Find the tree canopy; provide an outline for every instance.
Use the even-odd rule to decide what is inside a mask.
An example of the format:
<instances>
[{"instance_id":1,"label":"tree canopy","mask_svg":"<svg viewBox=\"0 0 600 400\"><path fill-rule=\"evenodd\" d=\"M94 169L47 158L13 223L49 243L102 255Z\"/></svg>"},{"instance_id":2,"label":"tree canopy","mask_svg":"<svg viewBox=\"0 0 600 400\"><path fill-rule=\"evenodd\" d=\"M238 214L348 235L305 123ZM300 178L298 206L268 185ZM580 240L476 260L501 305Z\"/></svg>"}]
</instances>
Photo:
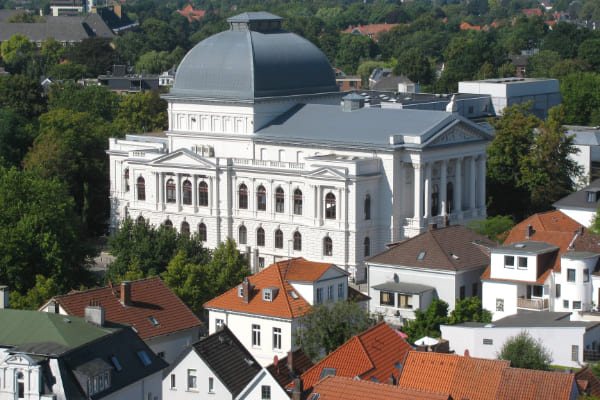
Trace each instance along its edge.
<instances>
[{"instance_id":1,"label":"tree canopy","mask_svg":"<svg viewBox=\"0 0 600 400\"><path fill-rule=\"evenodd\" d=\"M548 370L552 361L551 351L545 347L541 341L534 339L528 332L524 331L515 336L508 338L501 348L497 356L501 360L510 360L512 366L518 368L544 370Z\"/></svg>"}]
</instances>

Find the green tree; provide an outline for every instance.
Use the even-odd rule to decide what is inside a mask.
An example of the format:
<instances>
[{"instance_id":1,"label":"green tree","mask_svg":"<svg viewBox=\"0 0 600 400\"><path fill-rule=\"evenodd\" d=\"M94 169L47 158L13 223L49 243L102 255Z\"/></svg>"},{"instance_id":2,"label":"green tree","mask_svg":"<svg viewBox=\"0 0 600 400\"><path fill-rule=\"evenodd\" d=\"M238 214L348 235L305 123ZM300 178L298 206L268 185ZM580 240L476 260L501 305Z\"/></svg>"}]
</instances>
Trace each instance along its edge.
<instances>
[{"instance_id":1,"label":"green tree","mask_svg":"<svg viewBox=\"0 0 600 400\"><path fill-rule=\"evenodd\" d=\"M24 294L37 283L32 279L38 274L53 280L63 292L89 282L90 276L87 266L89 258L94 252L82 242L82 231L80 222L74 211L74 203L65 185L56 178L43 176L35 170L22 170L0 167L0 244L0 281L8 285L15 291Z\"/></svg>"},{"instance_id":2,"label":"green tree","mask_svg":"<svg viewBox=\"0 0 600 400\"><path fill-rule=\"evenodd\" d=\"M558 63L562 60L561 56L558 52L550 50L543 50L538 53L530 57L528 60L526 69L528 77L535 77L546 78L550 77L551 73L551 69Z\"/></svg>"},{"instance_id":3,"label":"green tree","mask_svg":"<svg viewBox=\"0 0 600 400\"><path fill-rule=\"evenodd\" d=\"M213 297L226 291L243 281L244 278L250 275L250 270L248 261L245 256L238 251L234 240L228 237L225 242L221 242L217 248L213 251L211 260L207 266L207 270L212 287Z\"/></svg>"},{"instance_id":4,"label":"green tree","mask_svg":"<svg viewBox=\"0 0 600 400\"><path fill-rule=\"evenodd\" d=\"M592 68L598 72L600 67L600 38L591 38L584 41L579 45L578 52L579 57L580 57L589 64Z\"/></svg>"},{"instance_id":5,"label":"green tree","mask_svg":"<svg viewBox=\"0 0 600 400\"><path fill-rule=\"evenodd\" d=\"M440 325L448 323L448 303L440 299L434 299L424 313L419 309L415 310L415 320L407 321L403 327L403 331L409 336L407 340L411 343L425 336L436 337L441 337Z\"/></svg>"},{"instance_id":6,"label":"green tree","mask_svg":"<svg viewBox=\"0 0 600 400\"><path fill-rule=\"evenodd\" d=\"M91 85L82 87L70 82L63 84L53 84L48 95L48 109L51 111L61 109L65 109L74 112L86 112L93 116L101 119L105 121L112 121L116 116L119 110L119 105L121 100L120 96L112 92L105 86Z\"/></svg>"},{"instance_id":7,"label":"green tree","mask_svg":"<svg viewBox=\"0 0 600 400\"><path fill-rule=\"evenodd\" d=\"M413 48L401 53L398 57L398 62L393 71L395 75L406 75L411 81L423 84L430 84L432 81L434 76L434 72L430 62L422 51L417 48Z\"/></svg>"},{"instance_id":8,"label":"green tree","mask_svg":"<svg viewBox=\"0 0 600 400\"><path fill-rule=\"evenodd\" d=\"M591 125L600 124L599 112L600 108L600 75L593 73L575 73L564 77L559 81L559 86L565 111L565 123L576 125Z\"/></svg>"},{"instance_id":9,"label":"green tree","mask_svg":"<svg viewBox=\"0 0 600 400\"><path fill-rule=\"evenodd\" d=\"M3 42L0 46L2 57L6 63L10 63L17 55L22 54L26 54L32 52L34 48L34 46L28 37L24 35L18 33L13 35L7 40Z\"/></svg>"},{"instance_id":10,"label":"green tree","mask_svg":"<svg viewBox=\"0 0 600 400\"><path fill-rule=\"evenodd\" d=\"M49 76L55 79L62 80L76 80L80 79L86 75L85 68L83 65L78 64L70 62L68 62L61 64L56 64L50 68L48 72Z\"/></svg>"},{"instance_id":11,"label":"green tree","mask_svg":"<svg viewBox=\"0 0 600 400\"><path fill-rule=\"evenodd\" d=\"M167 285L189 308L195 312L202 312L202 305L213 297L212 287L207 276L206 267L198 264L190 263L185 252L180 250L169 263L165 271L161 275Z\"/></svg>"},{"instance_id":12,"label":"green tree","mask_svg":"<svg viewBox=\"0 0 600 400\"><path fill-rule=\"evenodd\" d=\"M508 338L501 348L497 355L498 359L511 361L512 367L520 368L542 370L548 370L552 360L552 356L550 350L544 347L542 342L532 337L526 330L515 336Z\"/></svg>"},{"instance_id":13,"label":"green tree","mask_svg":"<svg viewBox=\"0 0 600 400\"><path fill-rule=\"evenodd\" d=\"M471 222L467 226L471 229L480 234L486 236L492 240L503 243L509 231L515 224L515 223L511 216L496 215L496 216L487 217L486 219Z\"/></svg>"},{"instance_id":14,"label":"green tree","mask_svg":"<svg viewBox=\"0 0 600 400\"><path fill-rule=\"evenodd\" d=\"M136 70L136 73L140 74L144 71L150 74L158 74L162 72L167 70L172 67L170 55L167 51L163 51L159 52L153 50L140 56L138 61L135 66Z\"/></svg>"},{"instance_id":15,"label":"green tree","mask_svg":"<svg viewBox=\"0 0 600 400\"><path fill-rule=\"evenodd\" d=\"M168 120L166 102L159 97L158 91L142 92L127 96L121 101L118 116L114 121L119 130L126 133L135 133L159 131L166 129Z\"/></svg>"},{"instance_id":16,"label":"green tree","mask_svg":"<svg viewBox=\"0 0 600 400\"><path fill-rule=\"evenodd\" d=\"M4 108L0 110L0 159L4 159L7 164L13 166L20 166L23 158L31 144L33 140L30 130L26 129L25 124L25 120L15 112L9 109Z\"/></svg>"},{"instance_id":17,"label":"green tree","mask_svg":"<svg viewBox=\"0 0 600 400\"><path fill-rule=\"evenodd\" d=\"M492 321L492 315L489 311L482 308L482 304L478 297L468 297L462 300L457 299L454 310L451 311L448 321L450 325L458 324L466 322L479 322L488 323Z\"/></svg>"},{"instance_id":18,"label":"green tree","mask_svg":"<svg viewBox=\"0 0 600 400\"><path fill-rule=\"evenodd\" d=\"M341 38L340 50L339 51L336 58L338 67L348 74L355 74L361 59L366 59L373 58L377 52L376 44L367 36L348 34L344 34Z\"/></svg>"},{"instance_id":19,"label":"green tree","mask_svg":"<svg viewBox=\"0 0 600 400\"><path fill-rule=\"evenodd\" d=\"M0 107L5 108L9 108L21 115L25 120L30 120L36 117L44 111L45 107L45 101L42 95L42 88L38 80L22 75L13 75L9 76L5 75L0 77Z\"/></svg>"},{"instance_id":20,"label":"green tree","mask_svg":"<svg viewBox=\"0 0 600 400\"><path fill-rule=\"evenodd\" d=\"M294 344L301 347L308 357L314 360L319 359L328 354L340 346L353 336L366 330L371 324L368 313L359 303L350 301L339 301L332 304L317 305L312 307L310 311L303 319L300 327L294 334Z\"/></svg>"},{"instance_id":21,"label":"green tree","mask_svg":"<svg viewBox=\"0 0 600 400\"><path fill-rule=\"evenodd\" d=\"M86 76L95 78L99 75L107 72L115 62L117 58L115 50L111 47L110 42L104 39L97 37L90 37L84 39L73 46L68 48L65 53L65 57L70 61L77 64L85 66Z\"/></svg>"},{"instance_id":22,"label":"green tree","mask_svg":"<svg viewBox=\"0 0 600 400\"><path fill-rule=\"evenodd\" d=\"M49 37L42 44L41 54L45 59L45 63L48 65L55 65L62 61L66 48L62 44L51 37Z\"/></svg>"},{"instance_id":23,"label":"green tree","mask_svg":"<svg viewBox=\"0 0 600 400\"><path fill-rule=\"evenodd\" d=\"M49 299L56 295L61 294L61 288L56 284L52 278L46 278L42 275L36 275L35 279L36 281L35 286L28 290L26 294L22 295L21 293L14 291L10 293L10 304L11 308L36 310L41 306Z\"/></svg>"}]
</instances>

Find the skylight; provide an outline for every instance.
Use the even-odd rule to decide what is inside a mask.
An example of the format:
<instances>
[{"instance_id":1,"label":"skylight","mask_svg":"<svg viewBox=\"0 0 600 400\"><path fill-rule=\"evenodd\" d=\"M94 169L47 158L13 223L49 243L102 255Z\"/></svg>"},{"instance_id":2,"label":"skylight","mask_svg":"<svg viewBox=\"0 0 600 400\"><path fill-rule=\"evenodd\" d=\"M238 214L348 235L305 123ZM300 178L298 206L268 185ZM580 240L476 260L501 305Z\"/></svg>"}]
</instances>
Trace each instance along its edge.
<instances>
[{"instance_id":1,"label":"skylight","mask_svg":"<svg viewBox=\"0 0 600 400\"><path fill-rule=\"evenodd\" d=\"M320 396L320 394L318 393L312 393L310 399L311 400L319 400Z\"/></svg>"},{"instance_id":2,"label":"skylight","mask_svg":"<svg viewBox=\"0 0 600 400\"><path fill-rule=\"evenodd\" d=\"M298 299L299 297L297 293L293 290L291 290L288 292L290 296L294 299Z\"/></svg>"},{"instance_id":3,"label":"skylight","mask_svg":"<svg viewBox=\"0 0 600 400\"><path fill-rule=\"evenodd\" d=\"M161 325L160 324L153 316L148 316L148 320L156 327Z\"/></svg>"},{"instance_id":4,"label":"skylight","mask_svg":"<svg viewBox=\"0 0 600 400\"><path fill-rule=\"evenodd\" d=\"M321 380L327 376L331 375L335 376L337 371L337 368L323 368L323 369L319 378L319 380Z\"/></svg>"},{"instance_id":5,"label":"skylight","mask_svg":"<svg viewBox=\"0 0 600 400\"><path fill-rule=\"evenodd\" d=\"M122 367L117 357L112 355L111 360L114 366L117 371L118 372L122 371Z\"/></svg>"},{"instance_id":6,"label":"skylight","mask_svg":"<svg viewBox=\"0 0 600 400\"><path fill-rule=\"evenodd\" d=\"M138 351L137 354L144 367L146 367L152 363L148 355L145 350L140 350L142 351Z\"/></svg>"},{"instance_id":7,"label":"skylight","mask_svg":"<svg viewBox=\"0 0 600 400\"><path fill-rule=\"evenodd\" d=\"M425 251L421 251L423 252L420 252L417 258L417 260L423 260L425 256L426 252Z\"/></svg>"}]
</instances>

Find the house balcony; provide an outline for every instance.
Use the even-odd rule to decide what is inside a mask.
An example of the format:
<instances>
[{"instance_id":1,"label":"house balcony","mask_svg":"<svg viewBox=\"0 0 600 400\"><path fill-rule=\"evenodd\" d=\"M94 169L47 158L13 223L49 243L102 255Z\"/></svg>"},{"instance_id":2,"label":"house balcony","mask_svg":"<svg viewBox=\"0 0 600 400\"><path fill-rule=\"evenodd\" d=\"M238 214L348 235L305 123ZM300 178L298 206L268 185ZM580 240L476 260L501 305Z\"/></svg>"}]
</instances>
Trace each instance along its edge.
<instances>
[{"instance_id":1,"label":"house balcony","mask_svg":"<svg viewBox=\"0 0 600 400\"><path fill-rule=\"evenodd\" d=\"M540 299L533 299L517 298L517 309L523 309L539 311L548 311L549 307L548 298Z\"/></svg>"}]
</instances>

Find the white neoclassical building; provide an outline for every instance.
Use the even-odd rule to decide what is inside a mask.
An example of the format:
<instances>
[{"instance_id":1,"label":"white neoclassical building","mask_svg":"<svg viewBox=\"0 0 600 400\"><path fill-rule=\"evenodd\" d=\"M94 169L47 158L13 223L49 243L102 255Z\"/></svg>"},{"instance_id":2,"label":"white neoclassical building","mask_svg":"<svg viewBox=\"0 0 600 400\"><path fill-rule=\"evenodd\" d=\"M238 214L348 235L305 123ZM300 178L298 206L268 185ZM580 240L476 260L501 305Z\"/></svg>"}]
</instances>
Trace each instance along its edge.
<instances>
[{"instance_id":1,"label":"white neoclassical building","mask_svg":"<svg viewBox=\"0 0 600 400\"><path fill-rule=\"evenodd\" d=\"M475 124L451 112L371 108L359 94L339 93L332 68L324 54L307 40L281 29L281 18L264 12L241 14L229 19L230 29L202 41L191 50L181 62L171 92L163 97L168 103L169 128L165 133L128 136L124 139L111 139L109 145L112 213L110 227L114 230L126 215L198 233L210 248L229 237L235 238L241 250L248 252L254 270L284 258L301 256L310 260L331 262L354 273L366 257L386 249L383 244L419 234L431 223L440 223L446 218L452 223L465 223L485 216L485 149L490 137Z\"/></svg>"}]
</instances>

